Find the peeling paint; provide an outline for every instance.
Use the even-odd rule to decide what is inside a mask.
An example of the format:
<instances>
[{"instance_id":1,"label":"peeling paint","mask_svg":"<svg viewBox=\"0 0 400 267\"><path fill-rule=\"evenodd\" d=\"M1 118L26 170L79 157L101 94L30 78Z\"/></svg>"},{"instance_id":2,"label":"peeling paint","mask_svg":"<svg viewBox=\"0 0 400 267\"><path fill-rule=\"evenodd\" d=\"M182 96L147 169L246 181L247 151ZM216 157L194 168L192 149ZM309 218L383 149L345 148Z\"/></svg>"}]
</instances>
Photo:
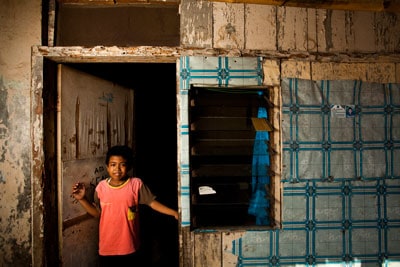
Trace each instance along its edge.
<instances>
[{"instance_id":1,"label":"peeling paint","mask_svg":"<svg viewBox=\"0 0 400 267\"><path fill-rule=\"evenodd\" d=\"M131 48L105 47L100 46L89 48L71 47L61 48L33 47L33 70L30 69L30 46L40 44L41 1L8 1L1 11L0 21L2 26L0 74L0 234L0 266L31 266L33 261L40 264L42 255L41 238L43 238L43 196L42 183L44 153L43 146L42 65L40 61L43 56L59 58L64 62L87 60L94 62L106 62L149 61L148 57L153 57L155 61L175 62L181 54L210 55L226 54L235 56L248 55L264 56L271 60L292 59L297 61L290 70L285 70L295 76L310 75L309 61L319 60L318 64L313 64L313 70L319 70L312 78L326 79L329 74L338 79L354 78L382 82L398 82L400 78L398 53L400 46L399 34L400 30L399 15L381 13L373 20L376 50L366 55L353 53L357 48L354 44L356 39L354 22L355 16L353 12L345 12L345 29L338 29L346 43L342 44L335 34L337 25L332 20L332 11L328 11L323 23L318 29L324 28L319 40L309 40L308 48L316 44L325 42L326 46L320 49L315 57L308 50L303 53L292 52L303 40L296 40L295 45L283 46L278 35L286 34L290 30L285 23L286 15L274 18L275 26L266 25L275 28L270 38L276 40L277 52L272 45L270 50L256 51L233 50L233 45L237 48L248 40L233 35L241 33L245 21L236 21L235 15L241 16L235 9L227 9L218 14L220 3L214 8L212 2L191 0L181 2L181 45L190 49L159 47L135 47ZM220 30L223 38L237 38L239 43L229 42L221 43L221 47L213 47L214 34ZM246 250L256 252L252 238L247 232L243 239L252 240ZM191 258L191 247L182 252L188 262ZM191 244L191 234L187 226L185 240L187 244ZM225 243L223 248L229 255L231 243ZM330 57L322 53L332 52L333 48L338 54ZM100 145L94 142L90 144L95 152ZM337 61L338 66L320 65ZM30 75L33 71L32 82L32 93L30 89ZM213 21L212 16L215 11L218 20ZM344 66L351 61L357 65ZM211 48L211 49L197 50L191 48ZM237 258L231 258L232 266ZM277 71L283 66L278 64ZM297 63L303 59L304 64ZM376 67L370 64L376 62ZM36 232L31 232L32 227ZM225 15L225 21L221 21ZM89 131L94 134L93 129Z\"/></svg>"},{"instance_id":2,"label":"peeling paint","mask_svg":"<svg viewBox=\"0 0 400 267\"><path fill-rule=\"evenodd\" d=\"M190 0L188 1L183 1L181 5L181 27L183 27L185 33L181 37L181 44L190 44L190 47L212 47L212 3L205 1L196 1Z\"/></svg>"},{"instance_id":3,"label":"peeling paint","mask_svg":"<svg viewBox=\"0 0 400 267\"><path fill-rule=\"evenodd\" d=\"M8 81L2 76L0 80L0 130L1 134L0 177L1 184L0 191L0 202L2 203L0 210L2 219L0 221L1 239L5 241L1 243L1 250L3 255L0 259L0 264L7 264L4 266L29 266L31 263L31 255L30 251L31 239L30 215L31 213L31 190L30 167L30 146L26 146L29 138L29 133L30 125L22 123L20 121L29 121L29 98L25 96L26 92L24 84L17 81Z\"/></svg>"}]
</instances>

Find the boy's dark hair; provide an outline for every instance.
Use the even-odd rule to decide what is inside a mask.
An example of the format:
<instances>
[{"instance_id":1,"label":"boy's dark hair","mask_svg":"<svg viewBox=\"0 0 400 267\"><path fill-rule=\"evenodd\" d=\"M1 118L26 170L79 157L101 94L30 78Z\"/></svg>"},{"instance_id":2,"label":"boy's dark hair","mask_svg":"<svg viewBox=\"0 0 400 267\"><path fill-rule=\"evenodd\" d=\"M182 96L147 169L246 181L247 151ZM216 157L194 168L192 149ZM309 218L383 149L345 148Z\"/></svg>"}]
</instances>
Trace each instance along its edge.
<instances>
[{"instance_id":1,"label":"boy's dark hair","mask_svg":"<svg viewBox=\"0 0 400 267\"><path fill-rule=\"evenodd\" d=\"M133 155L133 150L129 147L125 145L116 145L118 146L114 146L109 149L106 155L106 165L108 165L111 156L120 156L124 158L127 162L128 168L129 170L133 165L134 158Z\"/></svg>"}]
</instances>

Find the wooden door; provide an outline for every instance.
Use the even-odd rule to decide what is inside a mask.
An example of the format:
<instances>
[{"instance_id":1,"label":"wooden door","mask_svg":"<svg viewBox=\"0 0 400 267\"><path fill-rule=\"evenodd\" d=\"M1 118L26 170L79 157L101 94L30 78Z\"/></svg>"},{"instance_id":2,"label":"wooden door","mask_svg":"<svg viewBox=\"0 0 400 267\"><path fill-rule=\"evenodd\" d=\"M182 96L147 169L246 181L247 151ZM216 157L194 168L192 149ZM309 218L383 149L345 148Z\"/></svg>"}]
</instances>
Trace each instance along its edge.
<instances>
[{"instance_id":1,"label":"wooden door","mask_svg":"<svg viewBox=\"0 0 400 267\"><path fill-rule=\"evenodd\" d=\"M87 184L88 198L92 199L95 187L99 181L107 176L105 165L105 154L110 146L124 144L132 147L133 143L134 103L134 95L132 89L121 86L98 75L83 70L77 65L58 65L58 113L57 120L58 176L59 246L60 255L62 266L96 266L98 251L98 220L89 216L81 206L71 196L71 189L73 184L79 181Z\"/></svg>"}]
</instances>

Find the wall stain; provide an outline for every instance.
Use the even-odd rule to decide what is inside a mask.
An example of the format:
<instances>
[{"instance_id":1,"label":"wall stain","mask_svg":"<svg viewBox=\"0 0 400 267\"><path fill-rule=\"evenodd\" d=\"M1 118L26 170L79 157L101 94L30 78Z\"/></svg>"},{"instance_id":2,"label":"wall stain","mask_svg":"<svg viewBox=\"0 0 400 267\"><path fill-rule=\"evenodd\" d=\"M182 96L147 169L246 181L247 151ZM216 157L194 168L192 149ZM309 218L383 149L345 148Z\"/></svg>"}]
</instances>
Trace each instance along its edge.
<instances>
[{"instance_id":1,"label":"wall stain","mask_svg":"<svg viewBox=\"0 0 400 267\"><path fill-rule=\"evenodd\" d=\"M31 202L31 195L30 174L30 166L29 162L30 162L29 154L25 152L25 153L21 154L22 166L23 176L24 174L25 179L23 188L22 192L18 195L17 199L18 201L17 207L18 215L17 213L17 218L22 218L24 217L26 212L30 212Z\"/></svg>"},{"instance_id":2,"label":"wall stain","mask_svg":"<svg viewBox=\"0 0 400 267\"><path fill-rule=\"evenodd\" d=\"M0 140L2 140L1 144L0 157L0 162L4 162L5 160L5 154L7 151L7 141L3 140L7 140L8 134L8 126L9 116L7 108L8 91L5 87L3 76L0 76ZM4 177L1 174L0 181L4 181Z\"/></svg>"},{"instance_id":3,"label":"wall stain","mask_svg":"<svg viewBox=\"0 0 400 267\"><path fill-rule=\"evenodd\" d=\"M332 10L327 10L326 12L326 16L324 22L325 33L326 51L329 51L332 47L333 49L332 32Z\"/></svg>"},{"instance_id":4,"label":"wall stain","mask_svg":"<svg viewBox=\"0 0 400 267\"><path fill-rule=\"evenodd\" d=\"M8 213L2 213L0 220L0 246L2 266L29 266L32 259L30 251L31 247L31 231L29 227L30 220L24 221L28 214L30 214L32 204L31 199L30 152L31 146L22 145L26 143L23 137L25 124L22 125L18 124L21 133L17 131L12 132L16 122L14 119L22 120L24 116L24 110L19 108L26 105L26 99L17 94L9 93L12 92L13 86L18 87L17 83L10 86L3 76L0 76L0 159L1 167L5 167L0 172L0 183L5 184L0 193L1 210L4 211L8 208ZM6 201L7 195L13 197L11 201ZM12 145L14 143L19 145Z\"/></svg>"}]
</instances>

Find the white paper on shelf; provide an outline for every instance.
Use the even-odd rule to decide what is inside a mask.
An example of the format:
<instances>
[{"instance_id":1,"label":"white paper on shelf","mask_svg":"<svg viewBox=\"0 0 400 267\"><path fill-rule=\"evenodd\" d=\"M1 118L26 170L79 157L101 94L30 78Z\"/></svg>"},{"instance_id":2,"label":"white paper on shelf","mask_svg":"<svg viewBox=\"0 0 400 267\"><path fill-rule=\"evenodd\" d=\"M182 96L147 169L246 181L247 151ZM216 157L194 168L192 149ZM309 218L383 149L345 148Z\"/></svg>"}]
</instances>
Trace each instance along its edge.
<instances>
[{"instance_id":1,"label":"white paper on shelf","mask_svg":"<svg viewBox=\"0 0 400 267\"><path fill-rule=\"evenodd\" d=\"M216 192L212 187L208 186L201 186L197 189L199 189L199 194L202 195L212 194L216 194Z\"/></svg>"}]
</instances>

